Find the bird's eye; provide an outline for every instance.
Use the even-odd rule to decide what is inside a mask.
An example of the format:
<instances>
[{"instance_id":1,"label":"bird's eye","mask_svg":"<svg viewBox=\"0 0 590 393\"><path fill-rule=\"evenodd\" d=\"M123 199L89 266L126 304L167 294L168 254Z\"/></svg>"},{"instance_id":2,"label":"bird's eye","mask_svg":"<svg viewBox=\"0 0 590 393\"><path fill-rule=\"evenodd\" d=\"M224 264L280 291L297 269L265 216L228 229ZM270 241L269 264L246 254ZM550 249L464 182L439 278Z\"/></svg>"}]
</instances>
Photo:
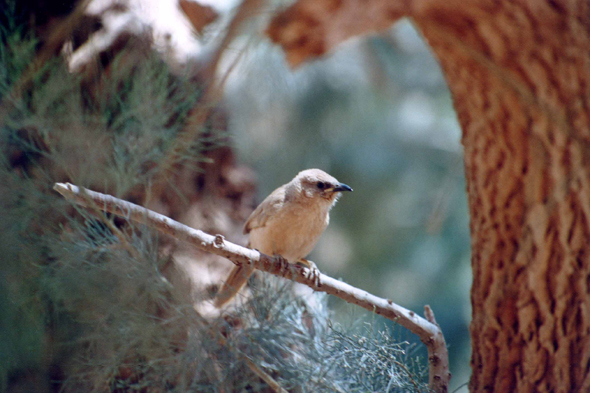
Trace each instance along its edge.
<instances>
[{"instance_id":1,"label":"bird's eye","mask_svg":"<svg viewBox=\"0 0 590 393\"><path fill-rule=\"evenodd\" d=\"M326 183L319 181L321 182L317 182L317 187L321 190L322 190L326 188Z\"/></svg>"}]
</instances>

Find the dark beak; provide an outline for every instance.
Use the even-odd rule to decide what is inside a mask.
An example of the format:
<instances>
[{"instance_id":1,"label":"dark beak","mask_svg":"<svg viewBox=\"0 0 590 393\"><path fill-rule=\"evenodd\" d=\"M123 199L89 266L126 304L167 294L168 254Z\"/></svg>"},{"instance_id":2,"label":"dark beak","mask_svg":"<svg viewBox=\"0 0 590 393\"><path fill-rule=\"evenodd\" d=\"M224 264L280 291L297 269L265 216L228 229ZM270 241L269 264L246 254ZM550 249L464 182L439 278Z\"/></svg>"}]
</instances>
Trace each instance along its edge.
<instances>
[{"instance_id":1,"label":"dark beak","mask_svg":"<svg viewBox=\"0 0 590 393\"><path fill-rule=\"evenodd\" d=\"M340 183L335 187L333 189L334 192L338 192L347 191L352 192L353 190L351 187L343 183Z\"/></svg>"}]
</instances>

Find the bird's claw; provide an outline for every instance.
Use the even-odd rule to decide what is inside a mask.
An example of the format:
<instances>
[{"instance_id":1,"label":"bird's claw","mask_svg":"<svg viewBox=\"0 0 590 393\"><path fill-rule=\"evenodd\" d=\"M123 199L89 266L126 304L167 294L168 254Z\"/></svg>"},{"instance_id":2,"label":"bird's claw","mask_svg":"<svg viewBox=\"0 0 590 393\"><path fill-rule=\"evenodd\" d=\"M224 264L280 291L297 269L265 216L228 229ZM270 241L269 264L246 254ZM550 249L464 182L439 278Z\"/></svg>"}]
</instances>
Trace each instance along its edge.
<instances>
[{"instance_id":1,"label":"bird's claw","mask_svg":"<svg viewBox=\"0 0 590 393\"><path fill-rule=\"evenodd\" d=\"M314 266L315 267L309 267L306 276L307 280L308 279L314 283L314 286L319 287L320 285L320 274L321 274L318 268Z\"/></svg>"},{"instance_id":2,"label":"bird's claw","mask_svg":"<svg viewBox=\"0 0 590 393\"><path fill-rule=\"evenodd\" d=\"M287 276L288 272L290 272L290 265L288 261L282 256L279 254L275 254L274 257L276 261L277 261L279 265L278 269L279 273L283 276Z\"/></svg>"},{"instance_id":3,"label":"bird's claw","mask_svg":"<svg viewBox=\"0 0 590 393\"><path fill-rule=\"evenodd\" d=\"M321 273L318 268L316 264L306 259L303 259L298 262L298 264L306 266L308 268L305 274L305 278L311 281L317 287L321 286L320 285L320 275Z\"/></svg>"}]
</instances>

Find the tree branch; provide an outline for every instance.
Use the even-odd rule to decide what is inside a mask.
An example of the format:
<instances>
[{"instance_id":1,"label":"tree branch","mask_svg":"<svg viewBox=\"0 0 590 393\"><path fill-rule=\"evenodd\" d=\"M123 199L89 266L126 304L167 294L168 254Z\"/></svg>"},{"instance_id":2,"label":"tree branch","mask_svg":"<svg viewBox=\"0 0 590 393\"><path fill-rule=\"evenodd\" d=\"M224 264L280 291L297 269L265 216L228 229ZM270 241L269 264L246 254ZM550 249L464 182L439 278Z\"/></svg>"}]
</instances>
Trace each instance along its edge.
<instances>
[{"instance_id":1,"label":"tree branch","mask_svg":"<svg viewBox=\"0 0 590 393\"><path fill-rule=\"evenodd\" d=\"M376 313L396 322L418 336L427 347L429 358L429 386L435 392L447 392L450 378L447 347L441 329L436 323L431 309L426 305L426 314L427 320L387 299L380 298L336 279L320 273L318 282L308 278L309 268L289 263L289 269L284 269L284 263L280 259L263 254L258 251L243 247L225 240L222 235L211 235L177 222L165 216L129 202L121 200L112 196L84 189L68 183L56 183L53 188L67 199L86 207L95 207L119 216L151 227L161 232L188 243L204 251L225 257L237 265L252 264L255 268L277 276L289 279L308 286L317 291L327 293Z\"/></svg>"}]
</instances>

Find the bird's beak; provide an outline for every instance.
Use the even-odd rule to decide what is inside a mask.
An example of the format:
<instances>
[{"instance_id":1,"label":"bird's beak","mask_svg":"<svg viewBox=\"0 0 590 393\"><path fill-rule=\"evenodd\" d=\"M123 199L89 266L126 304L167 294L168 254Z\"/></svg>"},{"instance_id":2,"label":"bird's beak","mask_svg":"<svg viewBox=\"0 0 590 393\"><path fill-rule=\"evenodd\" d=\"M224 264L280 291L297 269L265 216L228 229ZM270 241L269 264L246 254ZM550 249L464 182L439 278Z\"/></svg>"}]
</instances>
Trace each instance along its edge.
<instances>
[{"instance_id":1,"label":"bird's beak","mask_svg":"<svg viewBox=\"0 0 590 393\"><path fill-rule=\"evenodd\" d=\"M339 183L339 184L331 190L334 192L338 192L347 191L352 192L353 190L351 187L343 183Z\"/></svg>"}]
</instances>

